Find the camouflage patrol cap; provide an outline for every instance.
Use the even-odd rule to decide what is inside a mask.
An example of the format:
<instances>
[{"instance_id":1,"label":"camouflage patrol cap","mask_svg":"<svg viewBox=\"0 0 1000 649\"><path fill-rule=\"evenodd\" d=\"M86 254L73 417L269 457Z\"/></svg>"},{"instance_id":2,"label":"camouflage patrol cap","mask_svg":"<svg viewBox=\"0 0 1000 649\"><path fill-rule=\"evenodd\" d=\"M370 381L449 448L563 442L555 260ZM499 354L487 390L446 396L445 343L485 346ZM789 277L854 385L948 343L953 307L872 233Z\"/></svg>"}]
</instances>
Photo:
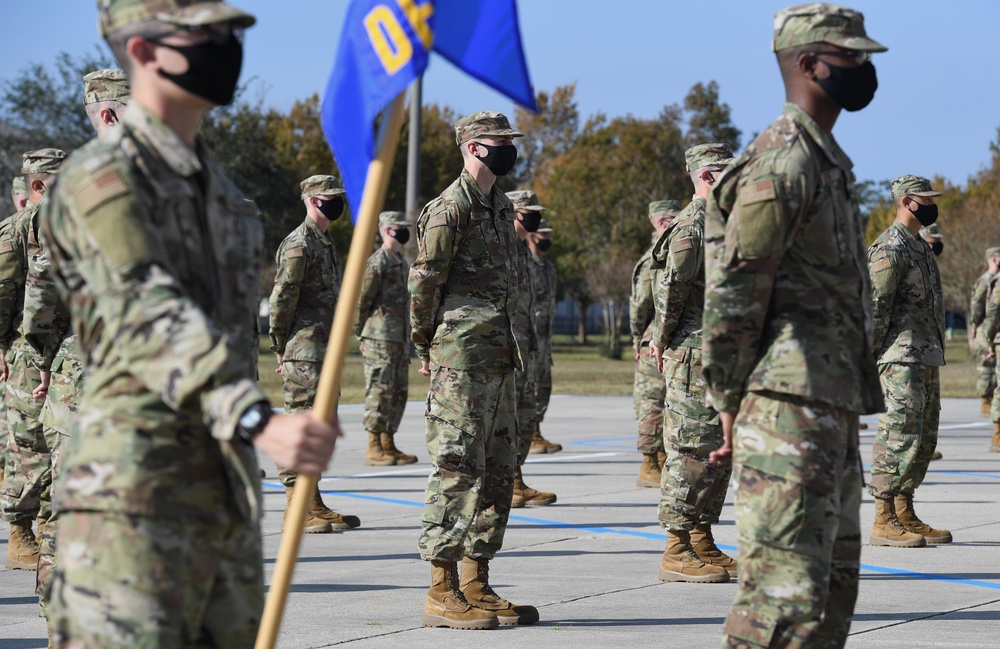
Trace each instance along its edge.
<instances>
[{"instance_id":1,"label":"camouflage patrol cap","mask_svg":"<svg viewBox=\"0 0 1000 649\"><path fill-rule=\"evenodd\" d=\"M543 217L540 221L539 227L536 231L536 233L549 233L553 232L553 230L546 218Z\"/></svg>"},{"instance_id":2,"label":"camouflage patrol cap","mask_svg":"<svg viewBox=\"0 0 1000 649\"><path fill-rule=\"evenodd\" d=\"M11 195L16 203L16 196L26 196L28 193L26 181L24 176L18 175L13 178L12 183L12 190Z\"/></svg>"},{"instance_id":3,"label":"camouflage patrol cap","mask_svg":"<svg viewBox=\"0 0 1000 649\"><path fill-rule=\"evenodd\" d=\"M796 46L814 43L826 43L848 49L872 52L885 52L888 48L869 38L865 31L863 14L853 9L829 3L813 2L795 6L776 12L774 18L774 34L772 50L776 52Z\"/></svg>"},{"instance_id":4,"label":"camouflage patrol cap","mask_svg":"<svg viewBox=\"0 0 1000 649\"><path fill-rule=\"evenodd\" d=\"M546 211L546 208L540 205L536 194L530 190L516 190L518 191L507 192L506 195L512 202L516 210L525 211Z\"/></svg>"},{"instance_id":5,"label":"camouflage patrol cap","mask_svg":"<svg viewBox=\"0 0 1000 649\"><path fill-rule=\"evenodd\" d=\"M300 182L301 198L304 199L319 195L342 195L346 193L338 179L331 175L313 175Z\"/></svg>"},{"instance_id":6,"label":"camouflage patrol cap","mask_svg":"<svg viewBox=\"0 0 1000 649\"><path fill-rule=\"evenodd\" d=\"M694 146L685 151L686 168L689 173L707 166L724 166L730 164L733 159L733 154L731 149L728 144L720 143L707 143Z\"/></svg>"},{"instance_id":7,"label":"camouflage patrol cap","mask_svg":"<svg viewBox=\"0 0 1000 649\"><path fill-rule=\"evenodd\" d=\"M915 175L907 174L893 180L891 184L891 194L892 198L898 198L904 196L914 196L931 197L942 196L941 192L933 190L928 179Z\"/></svg>"},{"instance_id":8,"label":"camouflage patrol cap","mask_svg":"<svg viewBox=\"0 0 1000 649\"><path fill-rule=\"evenodd\" d=\"M928 226L922 227L919 231L920 236L925 239L929 239L944 240L944 235L940 232L940 228L937 222Z\"/></svg>"},{"instance_id":9,"label":"camouflage patrol cap","mask_svg":"<svg viewBox=\"0 0 1000 649\"><path fill-rule=\"evenodd\" d=\"M90 72L83 77L85 87L83 101L84 105L104 101L117 101L123 103L127 103L130 97L130 89L128 80L124 71L120 69L107 69Z\"/></svg>"},{"instance_id":10,"label":"camouflage patrol cap","mask_svg":"<svg viewBox=\"0 0 1000 649\"><path fill-rule=\"evenodd\" d=\"M471 139L484 136L503 137L522 137L523 134L511 128L510 124L506 116L496 111L480 111L466 116L455 122L456 143L459 145Z\"/></svg>"},{"instance_id":11,"label":"camouflage patrol cap","mask_svg":"<svg viewBox=\"0 0 1000 649\"><path fill-rule=\"evenodd\" d=\"M159 22L183 27L231 22L244 27L249 27L256 22L255 17L233 6L217 0L97 0L99 16L99 28L101 36L105 37L128 27L145 23Z\"/></svg>"},{"instance_id":12,"label":"camouflage patrol cap","mask_svg":"<svg viewBox=\"0 0 1000 649\"><path fill-rule=\"evenodd\" d=\"M985 258L987 262L996 257L1000 257L1000 247L991 247L986 249Z\"/></svg>"},{"instance_id":13,"label":"camouflage patrol cap","mask_svg":"<svg viewBox=\"0 0 1000 649\"><path fill-rule=\"evenodd\" d=\"M414 225L410 221L406 220L405 213L398 211L382 211L379 216L379 226L382 227L388 226L407 227Z\"/></svg>"},{"instance_id":14,"label":"camouflage patrol cap","mask_svg":"<svg viewBox=\"0 0 1000 649\"><path fill-rule=\"evenodd\" d=\"M650 220L663 216L675 217L682 210L680 201L671 199L664 200L654 201L649 203L648 211Z\"/></svg>"},{"instance_id":15,"label":"camouflage patrol cap","mask_svg":"<svg viewBox=\"0 0 1000 649\"><path fill-rule=\"evenodd\" d=\"M25 175L41 173L57 173L60 166L67 155L64 151L54 148L46 148L24 153L22 159L22 168L21 173Z\"/></svg>"}]
</instances>

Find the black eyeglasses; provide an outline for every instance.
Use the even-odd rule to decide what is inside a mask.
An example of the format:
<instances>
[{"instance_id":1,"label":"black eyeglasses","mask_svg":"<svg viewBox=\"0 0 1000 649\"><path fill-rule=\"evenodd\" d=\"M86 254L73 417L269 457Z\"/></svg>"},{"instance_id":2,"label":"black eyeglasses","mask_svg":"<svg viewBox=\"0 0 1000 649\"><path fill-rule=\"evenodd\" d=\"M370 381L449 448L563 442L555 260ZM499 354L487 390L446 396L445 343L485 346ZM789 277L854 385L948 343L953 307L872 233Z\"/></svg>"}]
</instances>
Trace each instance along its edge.
<instances>
[{"instance_id":1,"label":"black eyeglasses","mask_svg":"<svg viewBox=\"0 0 1000 649\"><path fill-rule=\"evenodd\" d=\"M181 26L168 31L142 35L144 39L155 42L172 35L181 34L206 34L209 41L216 45L224 45L234 38L240 43L244 41L245 28L228 23L216 23L207 25L193 25Z\"/></svg>"},{"instance_id":2,"label":"black eyeglasses","mask_svg":"<svg viewBox=\"0 0 1000 649\"><path fill-rule=\"evenodd\" d=\"M826 55L849 59L853 59L858 66L863 65L871 60L871 52L855 50L832 50L828 51L815 51L807 52L807 54L814 57L822 55Z\"/></svg>"}]
</instances>

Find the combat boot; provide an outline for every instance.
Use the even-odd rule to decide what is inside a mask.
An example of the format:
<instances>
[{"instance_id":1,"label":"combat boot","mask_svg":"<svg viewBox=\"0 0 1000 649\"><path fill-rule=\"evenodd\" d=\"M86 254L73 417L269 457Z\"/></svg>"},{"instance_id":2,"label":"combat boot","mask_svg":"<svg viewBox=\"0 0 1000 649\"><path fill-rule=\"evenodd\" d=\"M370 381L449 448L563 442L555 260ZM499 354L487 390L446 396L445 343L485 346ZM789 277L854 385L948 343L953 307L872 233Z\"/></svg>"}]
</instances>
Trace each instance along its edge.
<instances>
[{"instance_id":1,"label":"combat boot","mask_svg":"<svg viewBox=\"0 0 1000 649\"><path fill-rule=\"evenodd\" d=\"M949 531L936 529L926 524L917 516L913 504L913 495L899 494L894 498L894 507L899 521L907 531L923 536L927 544L941 544L952 543L953 537Z\"/></svg>"},{"instance_id":2,"label":"combat boot","mask_svg":"<svg viewBox=\"0 0 1000 649\"><path fill-rule=\"evenodd\" d=\"M920 534L910 532L902 525L897 516L893 500L887 499L875 498L876 514L870 538L869 544L873 546L898 547L924 547L927 543L926 539Z\"/></svg>"},{"instance_id":3,"label":"combat boot","mask_svg":"<svg viewBox=\"0 0 1000 649\"><path fill-rule=\"evenodd\" d=\"M645 453L639 470L636 485L645 488L660 488L661 471L658 465L657 453Z\"/></svg>"},{"instance_id":4,"label":"combat boot","mask_svg":"<svg viewBox=\"0 0 1000 649\"><path fill-rule=\"evenodd\" d=\"M661 560L661 568L659 574L660 581L669 582L721 583L730 581L730 575L726 568L706 563L700 559L691 546L690 531L668 531L666 548Z\"/></svg>"},{"instance_id":5,"label":"combat boot","mask_svg":"<svg viewBox=\"0 0 1000 649\"><path fill-rule=\"evenodd\" d=\"M691 530L689 538L692 548L700 560L707 564L725 568L732 578L737 577L738 561L723 552L716 546L710 524L700 524Z\"/></svg>"},{"instance_id":6,"label":"combat boot","mask_svg":"<svg viewBox=\"0 0 1000 649\"><path fill-rule=\"evenodd\" d=\"M667 457L665 451L661 449L657 451L657 463L659 468L661 472L665 466L666 458Z\"/></svg>"},{"instance_id":7,"label":"combat boot","mask_svg":"<svg viewBox=\"0 0 1000 649\"><path fill-rule=\"evenodd\" d=\"M391 457L395 460L395 465L406 465L416 463L418 460L416 456L403 453L399 449L395 447L394 440L394 434L384 432L380 434L381 446L384 455Z\"/></svg>"},{"instance_id":8,"label":"combat boot","mask_svg":"<svg viewBox=\"0 0 1000 649\"><path fill-rule=\"evenodd\" d=\"M21 521L15 521L11 523L5 567L9 569L36 571L39 557L39 548L31 528L31 519Z\"/></svg>"},{"instance_id":9,"label":"combat boot","mask_svg":"<svg viewBox=\"0 0 1000 649\"><path fill-rule=\"evenodd\" d=\"M524 496L516 492L513 492L512 497L511 508L525 508L526 502Z\"/></svg>"},{"instance_id":10,"label":"combat boot","mask_svg":"<svg viewBox=\"0 0 1000 649\"><path fill-rule=\"evenodd\" d=\"M514 498L519 497L523 499L526 506L541 506L554 504L557 499L556 494L549 492L543 492L530 488L524 483L522 473L520 468L518 468L515 475L514 488Z\"/></svg>"},{"instance_id":11,"label":"combat boot","mask_svg":"<svg viewBox=\"0 0 1000 649\"><path fill-rule=\"evenodd\" d=\"M543 437L540 432L540 426L536 424L533 434L531 444L529 449L529 453L534 454L543 454L559 452L563 447L559 444L550 442Z\"/></svg>"},{"instance_id":12,"label":"combat boot","mask_svg":"<svg viewBox=\"0 0 1000 649\"><path fill-rule=\"evenodd\" d=\"M332 528L329 522L316 517L311 511L307 512L303 531L306 533L328 533L332 532ZM282 531L286 531L284 526L288 516L288 512L293 498L294 486L285 486L287 499L285 512L283 518ZM312 504L310 504L310 510L312 509Z\"/></svg>"},{"instance_id":13,"label":"combat boot","mask_svg":"<svg viewBox=\"0 0 1000 649\"><path fill-rule=\"evenodd\" d=\"M361 525L359 517L351 515L343 515L333 511L324 504L319 488L317 484L310 502L310 507L309 514L313 518L327 522L333 530L355 529Z\"/></svg>"},{"instance_id":14,"label":"combat boot","mask_svg":"<svg viewBox=\"0 0 1000 649\"><path fill-rule=\"evenodd\" d=\"M501 626L518 625L530 625L539 622L539 614L535 607L528 605L516 605L496 594L489 584L489 560L482 558L475 559L466 557L461 561L461 590L468 603L476 608L491 612L496 616Z\"/></svg>"},{"instance_id":15,"label":"combat boot","mask_svg":"<svg viewBox=\"0 0 1000 649\"><path fill-rule=\"evenodd\" d=\"M943 458L943 454L939 450L935 449L932 454L931 458L929 459L932 461L939 460Z\"/></svg>"},{"instance_id":16,"label":"combat boot","mask_svg":"<svg viewBox=\"0 0 1000 649\"><path fill-rule=\"evenodd\" d=\"M981 397L981 416L988 417L991 415L992 399L988 397Z\"/></svg>"},{"instance_id":17,"label":"combat boot","mask_svg":"<svg viewBox=\"0 0 1000 649\"><path fill-rule=\"evenodd\" d=\"M471 606L460 589L457 563L453 561L431 560L432 583L427 595L424 613L421 624L427 627L444 627L458 629L495 629L500 625L497 616L492 612Z\"/></svg>"},{"instance_id":18,"label":"combat boot","mask_svg":"<svg viewBox=\"0 0 1000 649\"><path fill-rule=\"evenodd\" d=\"M994 453L1000 453L1000 423L994 423L994 432L990 443L989 452Z\"/></svg>"},{"instance_id":19,"label":"combat boot","mask_svg":"<svg viewBox=\"0 0 1000 649\"><path fill-rule=\"evenodd\" d=\"M365 464L369 466L391 466L397 463L395 458L385 453L382 446L379 433L368 432L369 441L365 459Z\"/></svg>"}]
</instances>

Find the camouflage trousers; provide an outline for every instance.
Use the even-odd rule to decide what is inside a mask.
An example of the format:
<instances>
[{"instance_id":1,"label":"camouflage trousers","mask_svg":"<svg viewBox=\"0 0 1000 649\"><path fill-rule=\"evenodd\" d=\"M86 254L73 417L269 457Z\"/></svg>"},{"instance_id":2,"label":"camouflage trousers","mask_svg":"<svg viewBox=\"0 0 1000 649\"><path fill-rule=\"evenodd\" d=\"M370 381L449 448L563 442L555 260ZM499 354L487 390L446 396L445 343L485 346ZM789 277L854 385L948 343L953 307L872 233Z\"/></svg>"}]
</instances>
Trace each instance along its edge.
<instances>
[{"instance_id":1,"label":"camouflage trousers","mask_svg":"<svg viewBox=\"0 0 1000 649\"><path fill-rule=\"evenodd\" d=\"M32 398L32 391L40 385L40 372L29 363L26 345L22 344L12 348L8 354L9 375L4 399L9 433L4 481L0 491L0 506L5 521L21 521L34 519L39 513L42 492L51 484L51 462L41 423L38 419L44 402Z\"/></svg>"},{"instance_id":2,"label":"camouflage trousers","mask_svg":"<svg viewBox=\"0 0 1000 649\"><path fill-rule=\"evenodd\" d=\"M282 360L282 382L284 406L285 412L289 414L312 408L315 398L321 371L321 362ZM294 485L297 474L279 466L279 480L284 486L289 487Z\"/></svg>"},{"instance_id":3,"label":"camouflage trousers","mask_svg":"<svg viewBox=\"0 0 1000 649\"><path fill-rule=\"evenodd\" d=\"M973 354L975 358L977 371L977 380L976 385L977 395L981 398L993 399L995 390L997 385L997 369L996 356L987 356L988 349L984 346L979 345L977 336L977 340L974 344ZM982 333L980 326L980 335L986 335Z\"/></svg>"},{"instance_id":4,"label":"camouflage trousers","mask_svg":"<svg viewBox=\"0 0 1000 649\"><path fill-rule=\"evenodd\" d=\"M644 454L656 453L664 450L663 433L663 411L666 392L666 381L664 375L659 372L655 364L655 360L651 358L648 345L644 343L640 349L640 357L635 366L633 401L635 415L638 425L637 449Z\"/></svg>"},{"instance_id":5,"label":"camouflage trousers","mask_svg":"<svg viewBox=\"0 0 1000 649\"><path fill-rule=\"evenodd\" d=\"M537 338L539 348L535 360L536 386L536 417L539 424L543 421L549 405L552 391L552 368L553 364L552 349L552 341L550 336L542 337Z\"/></svg>"},{"instance_id":6,"label":"camouflage trousers","mask_svg":"<svg viewBox=\"0 0 1000 649\"><path fill-rule=\"evenodd\" d=\"M534 363L527 362L524 370L516 370L514 375L517 407L517 439L516 444L517 466L521 468L527 458L537 420L537 406L535 397L537 385Z\"/></svg>"},{"instance_id":7,"label":"camouflage trousers","mask_svg":"<svg viewBox=\"0 0 1000 649\"><path fill-rule=\"evenodd\" d=\"M147 648L207 647L242 649L253 646L262 611L264 596L261 539L256 523L148 518L111 512L62 512L59 529L59 560L49 590L48 621L58 647Z\"/></svg>"},{"instance_id":8,"label":"camouflage trousers","mask_svg":"<svg viewBox=\"0 0 1000 649\"><path fill-rule=\"evenodd\" d=\"M843 647L848 634L857 596L861 542L859 518L862 486L857 414L788 395L750 393L744 399L734 425L734 458L737 489L735 500L739 551L739 589L724 625L724 647L769 648Z\"/></svg>"},{"instance_id":9,"label":"camouflage trousers","mask_svg":"<svg viewBox=\"0 0 1000 649\"><path fill-rule=\"evenodd\" d=\"M664 350L666 387L664 439L666 458L661 479L661 495L659 505L659 519L661 526L673 531L690 530L699 524L715 524L719 522L732 471L731 464L719 465L708 461L709 454L722 446L723 437L719 414L705 403L707 387L702 374L701 349L674 348Z\"/></svg>"},{"instance_id":10,"label":"camouflage trousers","mask_svg":"<svg viewBox=\"0 0 1000 649\"><path fill-rule=\"evenodd\" d=\"M463 556L491 559L501 549L513 494L513 483L516 465L517 407L513 372L492 374L477 371L437 367L432 370L425 417L427 448L432 461L432 471L428 479L418 548L423 560L459 561Z\"/></svg>"},{"instance_id":11,"label":"camouflage trousers","mask_svg":"<svg viewBox=\"0 0 1000 649\"><path fill-rule=\"evenodd\" d=\"M364 421L365 430L372 433L388 433L393 434L397 431L405 409L408 395L408 386L409 360L406 343L369 339L362 339L361 345L366 383Z\"/></svg>"},{"instance_id":12,"label":"camouflage trousers","mask_svg":"<svg viewBox=\"0 0 1000 649\"><path fill-rule=\"evenodd\" d=\"M47 613L48 604L47 595L54 571L56 561L55 557L57 532L60 516L59 510L52 510L51 506L62 462L63 452L68 445L69 436L61 433L49 427L45 427L44 431L51 455L52 473L51 487L43 497L42 510L50 512L39 540L39 559L36 575L36 593L39 598L39 615L45 617Z\"/></svg>"},{"instance_id":13,"label":"camouflage trousers","mask_svg":"<svg viewBox=\"0 0 1000 649\"><path fill-rule=\"evenodd\" d=\"M940 395L939 368L917 364L889 363L878 365L886 410L879 417L878 431L873 446L873 458L868 492L874 497L888 499L900 494L912 495L924 479L937 443L940 414Z\"/></svg>"}]
</instances>

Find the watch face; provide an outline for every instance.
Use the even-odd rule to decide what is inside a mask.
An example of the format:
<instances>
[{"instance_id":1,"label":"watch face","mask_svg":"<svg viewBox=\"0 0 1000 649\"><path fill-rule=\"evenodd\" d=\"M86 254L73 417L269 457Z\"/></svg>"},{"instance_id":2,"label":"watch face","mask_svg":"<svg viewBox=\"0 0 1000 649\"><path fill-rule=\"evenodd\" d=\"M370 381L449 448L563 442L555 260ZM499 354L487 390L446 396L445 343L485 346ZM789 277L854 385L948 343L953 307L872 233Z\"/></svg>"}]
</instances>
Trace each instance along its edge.
<instances>
[{"instance_id":1,"label":"watch face","mask_svg":"<svg viewBox=\"0 0 1000 649\"><path fill-rule=\"evenodd\" d=\"M256 409L251 409L244 414L240 421L240 425L246 428L251 429L259 425L262 419L261 413Z\"/></svg>"}]
</instances>

